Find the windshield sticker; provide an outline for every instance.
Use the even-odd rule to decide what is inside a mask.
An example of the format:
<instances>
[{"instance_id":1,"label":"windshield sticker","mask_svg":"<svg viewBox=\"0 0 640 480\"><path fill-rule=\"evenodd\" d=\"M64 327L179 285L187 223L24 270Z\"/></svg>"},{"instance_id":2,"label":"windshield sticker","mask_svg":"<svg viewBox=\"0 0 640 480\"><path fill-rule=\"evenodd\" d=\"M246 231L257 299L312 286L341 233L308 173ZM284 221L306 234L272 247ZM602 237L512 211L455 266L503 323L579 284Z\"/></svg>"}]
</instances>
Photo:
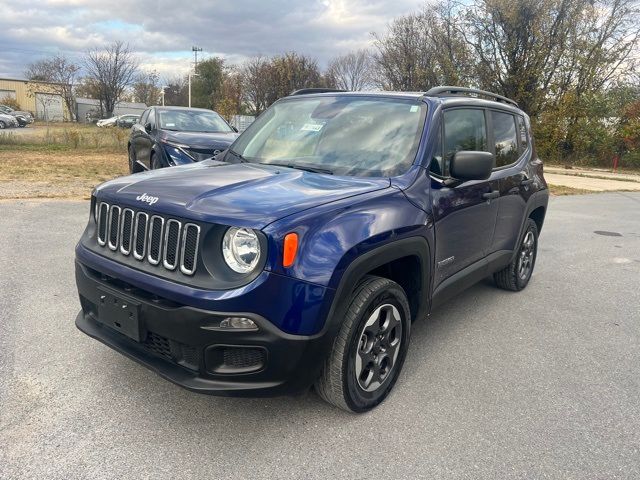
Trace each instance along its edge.
<instances>
[{"instance_id":1,"label":"windshield sticker","mask_svg":"<svg viewBox=\"0 0 640 480\"><path fill-rule=\"evenodd\" d=\"M317 132L321 130L323 126L323 124L304 124L301 129L301 131L312 131Z\"/></svg>"},{"instance_id":2,"label":"windshield sticker","mask_svg":"<svg viewBox=\"0 0 640 480\"><path fill-rule=\"evenodd\" d=\"M414 105L410 107L410 112L413 113L417 112L419 108L417 105Z\"/></svg>"},{"instance_id":3,"label":"windshield sticker","mask_svg":"<svg viewBox=\"0 0 640 480\"><path fill-rule=\"evenodd\" d=\"M165 126L168 127L175 127L175 123L166 123Z\"/></svg>"}]
</instances>

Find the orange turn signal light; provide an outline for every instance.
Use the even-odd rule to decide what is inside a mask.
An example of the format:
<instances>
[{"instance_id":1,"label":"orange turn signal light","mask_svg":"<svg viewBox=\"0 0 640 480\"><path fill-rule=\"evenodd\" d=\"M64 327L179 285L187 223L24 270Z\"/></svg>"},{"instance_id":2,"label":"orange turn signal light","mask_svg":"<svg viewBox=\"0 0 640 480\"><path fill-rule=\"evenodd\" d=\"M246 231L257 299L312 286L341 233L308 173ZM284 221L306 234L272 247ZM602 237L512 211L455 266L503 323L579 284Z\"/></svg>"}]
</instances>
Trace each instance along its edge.
<instances>
[{"instance_id":1,"label":"orange turn signal light","mask_svg":"<svg viewBox=\"0 0 640 480\"><path fill-rule=\"evenodd\" d=\"M298 246L298 237L297 233L288 233L284 239L283 264L284 267L290 267L294 262L296 257Z\"/></svg>"}]
</instances>

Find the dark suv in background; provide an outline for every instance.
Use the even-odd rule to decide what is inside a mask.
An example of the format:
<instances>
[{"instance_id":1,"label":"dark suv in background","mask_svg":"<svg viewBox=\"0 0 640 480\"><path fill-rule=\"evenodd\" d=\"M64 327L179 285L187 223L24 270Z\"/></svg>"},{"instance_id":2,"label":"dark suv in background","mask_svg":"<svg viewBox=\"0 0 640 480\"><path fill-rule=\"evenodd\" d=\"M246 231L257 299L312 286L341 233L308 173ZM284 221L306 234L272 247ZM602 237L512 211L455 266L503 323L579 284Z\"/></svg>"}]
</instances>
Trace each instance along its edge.
<instances>
[{"instance_id":1,"label":"dark suv in background","mask_svg":"<svg viewBox=\"0 0 640 480\"><path fill-rule=\"evenodd\" d=\"M227 148L238 136L237 131L231 126L217 113L207 109L176 107L161 107L157 106L146 109L137 123L133 124L128 145L130 172L134 173L146 170L188 164L213 157Z\"/></svg>"},{"instance_id":2,"label":"dark suv in background","mask_svg":"<svg viewBox=\"0 0 640 480\"><path fill-rule=\"evenodd\" d=\"M528 116L511 100L489 92L455 87L439 87L424 93L322 91L308 88L278 101L253 122L223 155L197 164L119 178L99 186L92 195L90 221L76 248L76 276L82 310L76 318L77 328L180 385L196 392L224 395L272 395L299 392L313 385L324 399L341 408L358 413L372 408L386 398L400 373L410 341L412 322L484 277L492 274L498 287L519 292L530 282L548 202L548 191L532 137ZM169 126L155 108L151 109L157 129ZM154 148L165 148L159 139Z\"/></svg>"}]
</instances>

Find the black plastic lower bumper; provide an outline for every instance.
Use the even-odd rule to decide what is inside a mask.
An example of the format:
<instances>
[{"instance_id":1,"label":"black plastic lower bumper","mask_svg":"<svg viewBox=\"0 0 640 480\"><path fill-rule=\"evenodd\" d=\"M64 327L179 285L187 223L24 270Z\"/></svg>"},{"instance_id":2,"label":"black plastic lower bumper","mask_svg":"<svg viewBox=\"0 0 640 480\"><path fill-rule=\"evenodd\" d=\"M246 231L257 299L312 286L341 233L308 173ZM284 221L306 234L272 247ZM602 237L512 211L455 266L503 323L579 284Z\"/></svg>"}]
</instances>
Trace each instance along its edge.
<instances>
[{"instance_id":1,"label":"black plastic lower bumper","mask_svg":"<svg viewBox=\"0 0 640 480\"><path fill-rule=\"evenodd\" d=\"M286 334L265 319L245 312L212 312L170 302L98 273L76 262L76 278L82 309L76 319L76 325L81 331L140 363L165 378L187 389L205 394L244 396L270 396L298 393L308 388L317 378L329 344L327 335L301 336ZM221 330L216 328L221 319L230 316L248 316L259 326L257 331Z\"/></svg>"}]
</instances>

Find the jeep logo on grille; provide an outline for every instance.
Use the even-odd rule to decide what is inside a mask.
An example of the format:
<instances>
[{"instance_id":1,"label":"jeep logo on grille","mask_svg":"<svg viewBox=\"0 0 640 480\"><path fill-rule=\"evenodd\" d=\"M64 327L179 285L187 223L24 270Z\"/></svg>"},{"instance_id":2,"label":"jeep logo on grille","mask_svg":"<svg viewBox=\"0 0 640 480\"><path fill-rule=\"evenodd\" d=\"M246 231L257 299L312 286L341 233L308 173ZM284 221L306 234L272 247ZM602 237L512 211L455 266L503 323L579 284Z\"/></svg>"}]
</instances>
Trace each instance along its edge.
<instances>
[{"instance_id":1,"label":"jeep logo on grille","mask_svg":"<svg viewBox=\"0 0 640 480\"><path fill-rule=\"evenodd\" d=\"M143 193L143 194L136 197L136 200L148 203L149 205L153 205L154 204L158 201L158 197L150 196L145 193Z\"/></svg>"}]
</instances>

